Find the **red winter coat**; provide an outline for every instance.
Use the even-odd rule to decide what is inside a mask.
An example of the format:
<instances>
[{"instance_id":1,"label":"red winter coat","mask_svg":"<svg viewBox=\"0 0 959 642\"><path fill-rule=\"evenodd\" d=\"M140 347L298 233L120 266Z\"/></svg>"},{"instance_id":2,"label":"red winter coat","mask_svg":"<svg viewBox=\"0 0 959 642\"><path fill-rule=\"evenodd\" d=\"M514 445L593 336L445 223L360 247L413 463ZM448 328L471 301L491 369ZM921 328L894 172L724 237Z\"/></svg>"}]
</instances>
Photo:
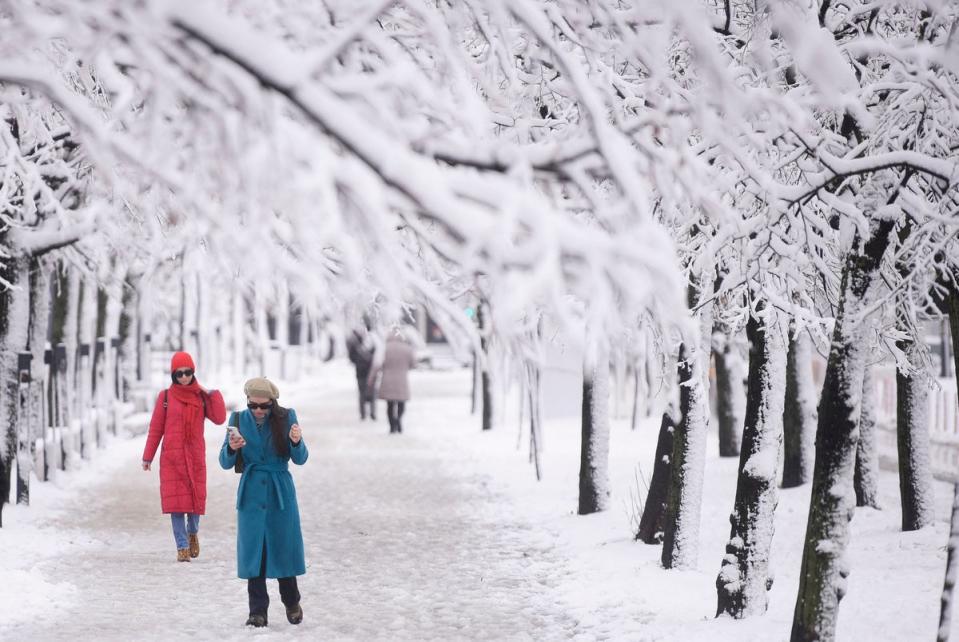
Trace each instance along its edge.
<instances>
[{"instance_id":1,"label":"red winter coat","mask_svg":"<svg viewBox=\"0 0 959 642\"><path fill-rule=\"evenodd\" d=\"M174 397L172 393L161 391L157 398L142 459L146 462L152 462L162 437L163 445L160 455L159 473L162 513L180 512L204 514L207 493L206 484L205 441L203 433L203 418L199 412L190 426L186 425L187 405ZM205 406L205 417L217 424L222 424L226 417L225 405L221 392L213 390L202 394ZM166 395L167 407L162 406Z\"/></svg>"}]
</instances>

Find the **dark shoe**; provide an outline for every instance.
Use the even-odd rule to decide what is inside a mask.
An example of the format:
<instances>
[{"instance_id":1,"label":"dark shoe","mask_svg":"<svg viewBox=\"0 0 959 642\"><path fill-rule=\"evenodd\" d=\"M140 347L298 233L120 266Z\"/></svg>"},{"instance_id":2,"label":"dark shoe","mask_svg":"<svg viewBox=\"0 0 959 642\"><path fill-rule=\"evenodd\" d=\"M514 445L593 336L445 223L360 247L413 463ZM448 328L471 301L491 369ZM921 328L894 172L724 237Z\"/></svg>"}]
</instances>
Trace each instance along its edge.
<instances>
[{"instance_id":1,"label":"dark shoe","mask_svg":"<svg viewBox=\"0 0 959 642\"><path fill-rule=\"evenodd\" d=\"M191 562L190 558L189 549L186 548L182 549L177 549L177 562Z\"/></svg>"},{"instance_id":2,"label":"dark shoe","mask_svg":"<svg viewBox=\"0 0 959 642\"><path fill-rule=\"evenodd\" d=\"M189 553L191 558L197 558L200 552L200 547L197 533L192 533L188 535L189 541Z\"/></svg>"},{"instance_id":3,"label":"dark shoe","mask_svg":"<svg viewBox=\"0 0 959 642\"><path fill-rule=\"evenodd\" d=\"M266 614L254 613L256 614L250 614L246 622L246 626L261 627L267 626L267 618Z\"/></svg>"},{"instance_id":4,"label":"dark shoe","mask_svg":"<svg viewBox=\"0 0 959 642\"><path fill-rule=\"evenodd\" d=\"M296 625L301 623L303 618L303 611L299 604L294 605L296 606L290 607L286 607L286 615L288 620L290 624Z\"/></svg>"}]
</instances>

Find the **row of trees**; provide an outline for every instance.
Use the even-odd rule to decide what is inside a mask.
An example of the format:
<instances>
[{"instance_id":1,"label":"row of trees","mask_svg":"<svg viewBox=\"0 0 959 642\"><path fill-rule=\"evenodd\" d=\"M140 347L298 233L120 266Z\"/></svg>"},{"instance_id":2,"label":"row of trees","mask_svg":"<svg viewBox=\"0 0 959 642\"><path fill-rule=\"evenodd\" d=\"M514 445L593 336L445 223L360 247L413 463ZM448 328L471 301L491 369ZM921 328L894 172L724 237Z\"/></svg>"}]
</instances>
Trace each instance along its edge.
<instances>
[{"instance_id":1,"label":"row of trees","mask_svg":"<svg viewBox=\"0 0 959 642\"><path fill-rule=\"evenodd\" d=\"M809 478L811 400L806 365L811 344L829 356L818 411L809 520L792 639L832 639L848 566L843 562L856 479L869 486L869 448L860 448L862 397L867 363L893 358L901 375L903 461L918 452L926 363L915 321L956 299L957 96L956 3L719 1L626 3L603 0L510 0L327 2L306 6L243 0L231 3L35 0L0 3L0 103L6 123L2 190L5 347L18 352L28 345L24 289L32 256L89 265L98 287L114 288L169 256L202 257L186 270L207 302L223 291L252 297L257 316L291 296L308 313L380 300L384 316L398 318L411 300L424 300L435 318L470 337L481 356L497 349L519 361L537 428L536 367L544 320L585 338L582 512L605 507L607 360L612 353L675 373L677 400L663 419L653 486L665 489L662 517L643 516L648 533L663 532L663 566L688 567L696 564L708 411L707 372L712 353L730 391L736 390L748 341L748 392L744 408L724 392L723 433L731 454L742 422L740 472L727 557L719 579L720 611L740 617L765 610L766 568L778 482L778 450L785 441L790 484ZM486 302L482 342L457 309L463 297ZM2 382L16 381L10 350L4 349ZM158 293L169 291L168 277L149 280Z\"/></svg>"}]
</instances>

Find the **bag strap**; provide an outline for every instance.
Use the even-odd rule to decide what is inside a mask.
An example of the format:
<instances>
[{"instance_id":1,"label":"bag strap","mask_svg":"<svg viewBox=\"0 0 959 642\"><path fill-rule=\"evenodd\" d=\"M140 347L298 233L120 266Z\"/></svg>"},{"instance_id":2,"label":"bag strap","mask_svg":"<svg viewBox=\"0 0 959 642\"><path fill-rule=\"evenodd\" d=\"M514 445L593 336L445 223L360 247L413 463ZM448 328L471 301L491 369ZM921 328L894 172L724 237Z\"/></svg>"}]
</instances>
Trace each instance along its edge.
<instances>
[{"instance_id":1,"label":"bag strap","mask_svg":"<svg viewBox=\"0 0 959 642\"><path fill-rule=\"evenodd\" d=\"M164 389L163 404L164 411L163 420L163 428L165 431L166 425L167 414L168 402L168 393L169 393L168 389Z\"/></svg>"}]
</instances>

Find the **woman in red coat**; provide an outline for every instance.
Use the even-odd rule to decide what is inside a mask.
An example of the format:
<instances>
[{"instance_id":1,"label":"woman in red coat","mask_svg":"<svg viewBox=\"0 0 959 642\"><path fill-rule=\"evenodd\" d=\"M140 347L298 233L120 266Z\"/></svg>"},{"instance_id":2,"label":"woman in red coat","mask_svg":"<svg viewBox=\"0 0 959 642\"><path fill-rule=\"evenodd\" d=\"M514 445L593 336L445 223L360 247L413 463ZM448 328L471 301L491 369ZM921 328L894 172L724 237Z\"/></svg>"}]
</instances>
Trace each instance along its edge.
<instances>
[{"instance_id":1,"label":"woman in red coat","mask_svg":"<svg viewBox=\"0 0 959 642\"><path fill-rule=\"evenodd\" d=\"M208 391L199 384L194 375L195 366L191 356L185 352L176 352L171 359L171 371L172 385L158 394L142 459L143 470L148 471L161 440L163 445L160 455L160 488L162 512L171 514L178 561L188 562L199 555L198 528L200 515L205 514L206 492L206 479L204 419L208 418L217 425L225 421L225 405L220 391Z\"/></svg>"}]
</instances>

